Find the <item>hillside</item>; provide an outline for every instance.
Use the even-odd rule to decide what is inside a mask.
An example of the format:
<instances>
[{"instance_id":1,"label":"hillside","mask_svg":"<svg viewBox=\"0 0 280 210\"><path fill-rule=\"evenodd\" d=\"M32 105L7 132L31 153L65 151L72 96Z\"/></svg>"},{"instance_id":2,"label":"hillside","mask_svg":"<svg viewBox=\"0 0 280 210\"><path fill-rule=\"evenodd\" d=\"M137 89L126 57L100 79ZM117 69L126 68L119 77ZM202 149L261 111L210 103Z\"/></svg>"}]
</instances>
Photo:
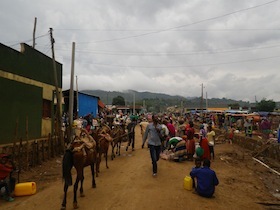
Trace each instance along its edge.
<instances>
[{"instance_id":1,"label":"hillside","mask_svg":"<svg viewBox=\"0 0 280 210\"><path fill-rule=\"evenodd\" d=\"M174 96L166 94L159 93L145 92L140 92L132 90L128 90L123 92L114 91L92 90L84 90L80 92L88 94L98 96L106 104L111 104L113 99L118 96L122 96L125 100L126 104L132 105L134 96L135 93L135 100L136 104L141 105L145 104L147 106L161 106L165 107L172 106L183 106L191 108L199 108L201 104L201 97L190 97ZM216 98L207 99L208 107L227 107L231 104L238 104L244 107L244 106L248 107L250 103L246 102L223 98L222 99ZM203 103L203 107L205 107L206 101L204 98Z\"/></svg>"},{"instance_id":2,"label":"hillside","mask_svg":"<svg viewBox=\"0 0 280 210\"><path fill-rule=\"evenodd\" d=\"M187 99L181 96L173 96L165 94L159 93L143 92L139 92L132 90L128 90L123 92L115 91L92 90L91 90L84 90L80 92L82 92L100 97L101 100L106 104L111 104L113 99L114 98L118 96L122 96L128 104L133 102L134 93L135 95L135 101L142 101L148 99L166 99L179 100L183 100Z\"/></svg>"}]
</instances>

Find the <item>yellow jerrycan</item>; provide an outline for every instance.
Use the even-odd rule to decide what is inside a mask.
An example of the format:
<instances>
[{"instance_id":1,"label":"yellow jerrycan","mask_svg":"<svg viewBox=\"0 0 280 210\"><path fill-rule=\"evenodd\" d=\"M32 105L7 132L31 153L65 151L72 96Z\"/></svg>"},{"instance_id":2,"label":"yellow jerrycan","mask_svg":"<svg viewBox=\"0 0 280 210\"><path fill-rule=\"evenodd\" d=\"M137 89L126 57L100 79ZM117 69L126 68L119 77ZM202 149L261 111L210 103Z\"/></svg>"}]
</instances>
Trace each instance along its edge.
<instances>
[{"instance_id":1,"label":"yellow jerrycan","mask_svg":"<svg viewBox=\"0 0 280 210\"><path fill-rule=\"evenodd\" d=\"M184 189L188 190L192 190L193 186L193 181L191 177L190 176L186 176L184 179Z\"/></svg>"},{"instance_id":2,"label":"yellow jerrycan","mask_svg":"<svg viewBox=\"0 0 280 210\"><path fill-rule=\"evenodd\" d=\"M34 182L27 182L23 183L19 183L15 185L14 195L17 196L21 196L32 195L36 193L36 183Z\"/></svg>"}]
</instances>

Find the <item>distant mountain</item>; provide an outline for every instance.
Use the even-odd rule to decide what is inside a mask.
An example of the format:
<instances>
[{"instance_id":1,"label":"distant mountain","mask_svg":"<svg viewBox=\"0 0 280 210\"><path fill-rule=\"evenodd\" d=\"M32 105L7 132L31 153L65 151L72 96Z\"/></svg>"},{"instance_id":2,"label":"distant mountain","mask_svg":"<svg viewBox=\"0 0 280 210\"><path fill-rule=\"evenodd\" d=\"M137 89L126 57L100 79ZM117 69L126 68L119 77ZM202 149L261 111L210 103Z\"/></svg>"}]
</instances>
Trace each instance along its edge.
<instances>
[{"instance_id":1,"label":"distant mountain","mask_svg":"<svg viewBox=\"0 0 280 210\"><path fill-rule=\"evenodd\" d=\"M133 90L129 90L121 92L117 91L112 91L94 90L83 90L81 92L100 97L100 98L103 102L107 104L111 104L113 99L114 98L118 96L122 96L125 100L126 101L130 103L133 101L134 95L135 93L135 101L140 101L146 99L156 99L154 98L163 99L185 99L184 97L180 96L173 96L165 94L160 93L142 92L138 92Z\"/></svg>"},{"instance_id":2,"label":"distant mountain","mask_svg":"<svg viewBox=\"0 0 280 210\"><path fill-rule=\"evenodd\" d=\"M166 94L159 93L145 92L140 92L132 90L122 91L124 92L114 91L92 90L84 90L80 92L92 95L97 96L106 104L111 104L113 99L118 96L122 96L125 100L126 104L132 105L135 94L135 100L136 104L141 105L145 102L146 106L149 102L151 106L155 106L155 104L166 107L171 106L186 106L191 108L195 108L195 107L199 108L201 104L201 97L190 97L174 96ZM223 98L221 99L217 98L213 98L207 100L208 107L227 107L231 104L232 105L237 105L244 107L249 107L250 104L247 102ZM206 99L203 99L203 107L205 107Z\"/></svg>"}]
</instances>

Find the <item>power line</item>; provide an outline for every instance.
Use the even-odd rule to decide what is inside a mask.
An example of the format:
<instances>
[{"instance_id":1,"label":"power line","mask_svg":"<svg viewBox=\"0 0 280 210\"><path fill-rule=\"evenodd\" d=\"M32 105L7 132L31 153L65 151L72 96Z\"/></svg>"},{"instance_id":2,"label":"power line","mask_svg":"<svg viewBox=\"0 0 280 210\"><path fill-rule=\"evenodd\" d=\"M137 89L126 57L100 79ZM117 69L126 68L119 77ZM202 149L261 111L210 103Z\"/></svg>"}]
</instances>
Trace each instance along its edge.
<instances>
[{"instance_id":1,"label":"power line","mask_svg":"<svg viewBox=\"0 0 280 210\"><path fill-rule=\"evenodd\" d=\"M176 29L170 30L170 32L174 31L175 32L179 31L196 32L214 31L221 32L243 31L279 31L280 29L276 28L258 28L260 29L255 28L249 29L242 28L240 29ZM155 29L78 29L72 28L74 29L56 29L56 31L86 31L103 32L129 32L148 31L155 31ZM158 29L157 31L161 30L162 29Z\"/></svg>"},{"instance_id":2,"label":"power line","mask_svg":"<svg viewBox=\"0 0 280 210\"><path fill-rule=\"evenodd\" d=\"M100 63L91 63L89 64L104 66L116 67L129 68L133 68L150 69L159 69L176 68L182 68L199 67L211 66L226 65L240 63L252 62L257 61L266 60L270 59L279 58L280 56L269 56L271 57L266 57L254 59L243 60L227 62L216 63L204 64L191 65L179 66L144 66L140 66L116 65Z\"/></svg>"},{"instance_id":3,"label":"power line","mask_svg":"<svg viewBox=\"0 0 280 210\"><path fill-rule=\"evenodd\" d=\"M98 51L92 50L94 51L80 50L76 50L77 53L89 53L99 55L107 55L126 56L174 56L194 55L209 54L215 54L230 53L247 51L254 50L267 49L280 47L279 43L278 45L267 46L250 48L241 48L223 49L219 49L216 51L194 51L188 52L184 51L176 52L139 52L119 51ZM69 49L66 49L58 48L55 50L62 51L69 51Z\"/></svg>"},{"instance_id":4,"label":"power line","mask_svg":"<svg viewBox=\"0 0 280 210\"><path fill-rule=\"evenodd\" d=\"M9 47L13 47L20 44L21 43L25 43L33 41L33 39L28 39L30 40L26 40L24 41L18 42L9 46ZM44 34L37 37L34 38L37 39L50 35L49 34L49 33L45 34Z\"/></svg>"},{"instance_id":5,"label":"power line","mask_svg":"<svg viewBox=\"0 0 280 210\"><path fill-rule=\"evenodd\" d=\"M104 42L108 42L122 40L134 38L145 36L158 33L169 31L176 29L177 29L190 26L209 21L217 19L224 17L241 12L250 10L255 9L278 1L280 0L274 0L265 3L250 7L242 9L228 13L214 17L197 21L192 23L178 26L160 30L154 31L149 32L136 35L123 37L111 39L102 40L91 42L79 42L79 44L100 43Z\"/></svg>"},{"instance_id":6,"label":"power line","mask_svg":"<svg viewBox=\"0 0 280 210\"><path fill-rule=\"evenodd\" d=\"M51 43L48 44L44 46L46 47L41 51L45 52L43 53L47 55L50 51L51 49Z\"/></svg>"}]
</instances>

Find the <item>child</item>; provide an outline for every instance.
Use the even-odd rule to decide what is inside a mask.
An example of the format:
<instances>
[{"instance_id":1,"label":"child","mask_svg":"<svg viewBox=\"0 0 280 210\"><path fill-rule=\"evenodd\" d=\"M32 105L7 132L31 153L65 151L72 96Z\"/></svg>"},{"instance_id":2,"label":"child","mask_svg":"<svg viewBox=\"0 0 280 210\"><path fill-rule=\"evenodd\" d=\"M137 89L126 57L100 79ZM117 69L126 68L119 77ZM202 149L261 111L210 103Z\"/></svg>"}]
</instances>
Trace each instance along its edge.
<instances>
[{"instance_id":1,"label":"child","mask_svg":"<svg viewBox=\"0 0 280 210\"><path fill-rule=\"evenodd\" d=\"M229 143L232 144L233 138L234 136L234 132L235 130L233 126L232 125L229 131Z\"/></svg>"},{"instance_id":2,"label":"child","mask_svg":"<svg viewBox=\"0 0 280 210\"><path fill-rule=\"evenodd\" d=\"M202 162L200 158L196 158L195 161L195 167L192 168L192 170L196 169L201 168ZM197 187L196 182L195 177L194 179L192 176L193 183L193 187L196 191L196 185Z\"/></svg>"}]
</instances>

